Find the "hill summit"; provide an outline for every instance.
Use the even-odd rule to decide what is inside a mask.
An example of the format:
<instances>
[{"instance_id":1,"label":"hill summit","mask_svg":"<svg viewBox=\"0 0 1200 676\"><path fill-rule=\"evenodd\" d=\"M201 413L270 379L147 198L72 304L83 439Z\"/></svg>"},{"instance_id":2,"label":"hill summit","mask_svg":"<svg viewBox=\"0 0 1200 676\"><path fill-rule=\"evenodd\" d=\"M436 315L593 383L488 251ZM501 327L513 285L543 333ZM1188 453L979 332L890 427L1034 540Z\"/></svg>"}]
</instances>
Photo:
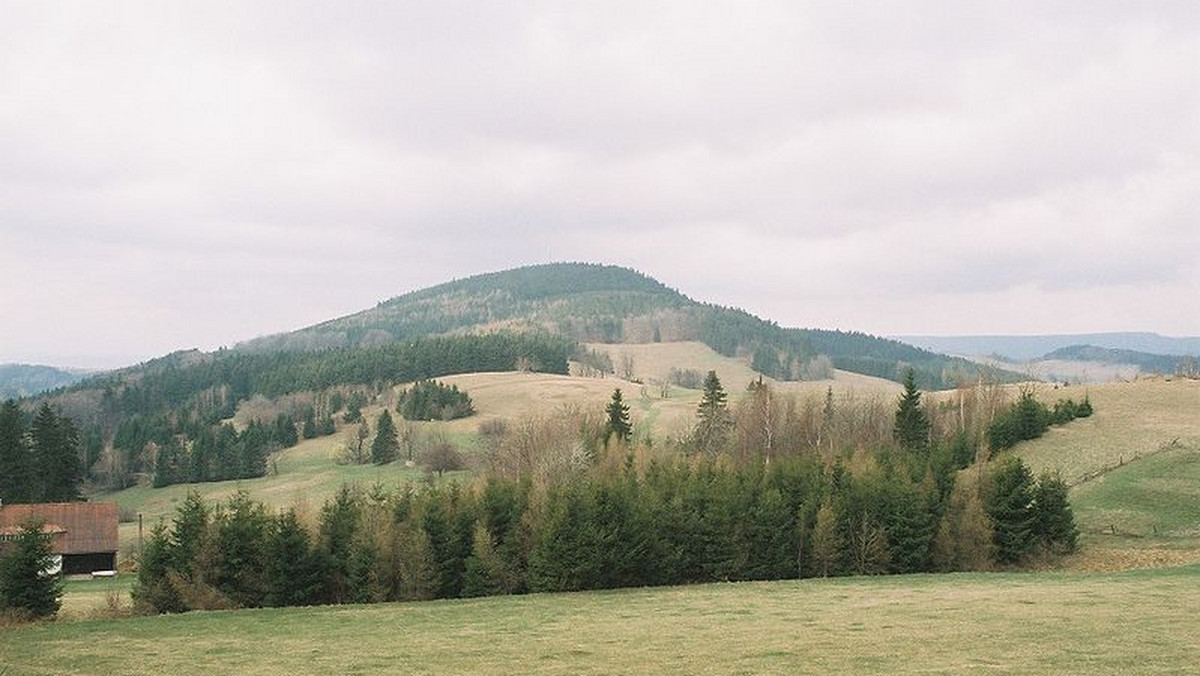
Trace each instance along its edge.
<instances>
[{"instance_id":1,"label":"hill summit","mask_svg":"<svg viewBox=\"0 0 1200 676\"><path fill-rule=\"evenodd\" d=\"M584 263L550 263L476 275L394 297L373 308L291 332L258 338L238 345L236 349L249 352L297 351L371 347L437 336L506 332L550 334L585 343L635 343L700 341L723 355L746 358L757 372L783 380L801 379L813 372L816 361L863 374L899 380L906 368L913 367L923 388L949 387L960 374L978 372L979 366L891 340L854 332L785 328L738 309L699 302L638 271L618 266Z\"/></svg>"}]
</instances>

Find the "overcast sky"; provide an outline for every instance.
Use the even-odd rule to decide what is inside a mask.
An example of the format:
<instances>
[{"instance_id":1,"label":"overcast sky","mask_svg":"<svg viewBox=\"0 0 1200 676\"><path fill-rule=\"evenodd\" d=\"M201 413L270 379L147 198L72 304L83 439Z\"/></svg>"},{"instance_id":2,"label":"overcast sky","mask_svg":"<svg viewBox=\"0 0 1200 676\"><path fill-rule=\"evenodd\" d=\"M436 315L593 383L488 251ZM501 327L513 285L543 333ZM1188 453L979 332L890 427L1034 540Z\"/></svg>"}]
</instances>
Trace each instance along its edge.
<instances>
[{"instance_id":1,"label":"overcast sky","mask_svg":"<svg viewBox=\"0 0 1200 676\"><path fill-rule=\"evenodd\" d=\"M0 360L98 367L124 365L186 347L209 349L354 312L401 293L471 274L545 261L593 261L632 266L700 300L738 306L787 326L853 329L879 334L1060 333L1129 330L1200 335L1200 2L1176 2L595 2L60 2L8 0L0 9Z\"/></svg>"}]
</instances>

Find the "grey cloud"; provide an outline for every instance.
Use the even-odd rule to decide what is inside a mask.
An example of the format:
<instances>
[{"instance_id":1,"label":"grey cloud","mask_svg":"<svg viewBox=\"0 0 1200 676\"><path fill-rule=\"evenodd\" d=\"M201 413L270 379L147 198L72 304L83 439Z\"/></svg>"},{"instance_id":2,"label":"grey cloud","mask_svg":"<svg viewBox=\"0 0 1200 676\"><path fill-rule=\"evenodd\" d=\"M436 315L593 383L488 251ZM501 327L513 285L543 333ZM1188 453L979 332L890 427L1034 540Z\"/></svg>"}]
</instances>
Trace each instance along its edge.
<instances>
[{"instance_id":1,"label":"grey cloud","mask_svg":"<svg viewBox=\"0 0 1200 676\"><path fill-rule=\"evenodd\" d=\"M0 30L0 281L22 293L6 299L1 361L25 354L86 351L46 327L85 326L111 308L139 326L140 348L118 332L91 334L97 352L158 350L189 339L205 348L311 322L452 277L555 258L632 264L695 296L750 308L787 323L904 333L903 322L943 322L957 332L1143 328L1177 333L1200 332L1200 325L1152 299L1184 299L1199 286L1196 183L1200 178L1200 14L1193 3L1081 2L1063 3L544 3L57 3L11 2ZM1093 314L1016 311L1031 300L1089 305ZM987 327L971 307L991 303ZM177 310L168 332L156 315ZM958 330L944 316L951 307L962 316Z\"/></svg>"}]
</instances>

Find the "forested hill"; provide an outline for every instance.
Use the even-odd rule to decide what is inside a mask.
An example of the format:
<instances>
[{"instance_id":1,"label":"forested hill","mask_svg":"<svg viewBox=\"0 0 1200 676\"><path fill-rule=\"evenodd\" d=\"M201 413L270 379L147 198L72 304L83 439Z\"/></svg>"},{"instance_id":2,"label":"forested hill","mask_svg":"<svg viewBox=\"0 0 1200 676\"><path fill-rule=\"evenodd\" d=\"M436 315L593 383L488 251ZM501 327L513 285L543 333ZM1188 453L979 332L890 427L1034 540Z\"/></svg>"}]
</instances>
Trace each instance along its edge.
<instances>
[{"instance_id":1,"label":"forested hill","mask_svg":"<svg viewBox=\"0 0 1200 676\"><path fill-rule=\"evenodd\" d=\"M1142 371L1169 374L1178 372L1185 362L1192 363L1196 362L1198 357L1153 354L1139 351L1098 347L1089 345L1077 345L1058 349L1043 356L1042 360L1067 360L1097 362L1105 364L1124 364L1136 366Z\"/></svg>"},{"instance_id":2,"label":"forested hill","mask_svg":"<svg viewBox=\"0 0 1200 676\"><path fill-rule=\"evenodd\" d=\"M380 303L374 308L289 333L258 338L236 346L243 350L316 349L373 345L447 333L498 330L545 330L587 342L622 342L631 328L624 321L635 317L663 315L695 305L693 301L653 279L635 271L615 266L567 263L538 265L478 275L406 294Z\"/></svg>"},{"instance_id":3,"label":"forested hill","mask_svg":"<svg viewBox=\"0 0 1200 676\"><path fill-rule=\"evenodd\" d=\"M72 384L84 378L84 374L65 370L49 366L21 364L0 364L0 399L30 396L46 391Z\"/></svg>"},{"instance_id":4,"label":"forested hill","mask_svg":"<svg viewBox=\"0 0 1200 676\"><path fill-rule=\"evenodd\" d=\"M631 269L614 266L578 263L553 263L478 275L395 297L371 309L289 333L259 338L239 345L236 349L250 352L367 347L437 335L507 331L557 334L579 342L630 343L701 341L726 356L744 356L755 369L769 376L787 380L802 378L814 360L828 358L836 368L897 380L907 366L915 367L922 388L951 387L959 374L975 374L982 367L895 341L853 332L785 328L737 309L698 302L652 278ZM993 375L1007 380L1012 375L993 371Z\"/></svg>"}]
</instances>

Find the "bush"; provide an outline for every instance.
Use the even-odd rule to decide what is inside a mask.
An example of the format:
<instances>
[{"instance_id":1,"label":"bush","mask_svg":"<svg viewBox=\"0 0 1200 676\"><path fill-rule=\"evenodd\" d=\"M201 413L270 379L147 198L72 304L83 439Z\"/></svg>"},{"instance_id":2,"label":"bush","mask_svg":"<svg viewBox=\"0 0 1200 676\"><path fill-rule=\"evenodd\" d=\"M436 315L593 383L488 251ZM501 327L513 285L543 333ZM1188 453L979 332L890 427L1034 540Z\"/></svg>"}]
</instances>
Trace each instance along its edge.
<instances>
[{"instance_id":1,"label":"bush","mask_svg":"<svg viewBox=\"0 0 1200 676\"><path fill-rule=\"evenodd\" d=\"M453 444L449 442L440 442L432 445L422 456L421 462L427 469L440 475L447 471L456 471L464 468L464 462L461 455Z\"/></svg>"}]
</instances>

